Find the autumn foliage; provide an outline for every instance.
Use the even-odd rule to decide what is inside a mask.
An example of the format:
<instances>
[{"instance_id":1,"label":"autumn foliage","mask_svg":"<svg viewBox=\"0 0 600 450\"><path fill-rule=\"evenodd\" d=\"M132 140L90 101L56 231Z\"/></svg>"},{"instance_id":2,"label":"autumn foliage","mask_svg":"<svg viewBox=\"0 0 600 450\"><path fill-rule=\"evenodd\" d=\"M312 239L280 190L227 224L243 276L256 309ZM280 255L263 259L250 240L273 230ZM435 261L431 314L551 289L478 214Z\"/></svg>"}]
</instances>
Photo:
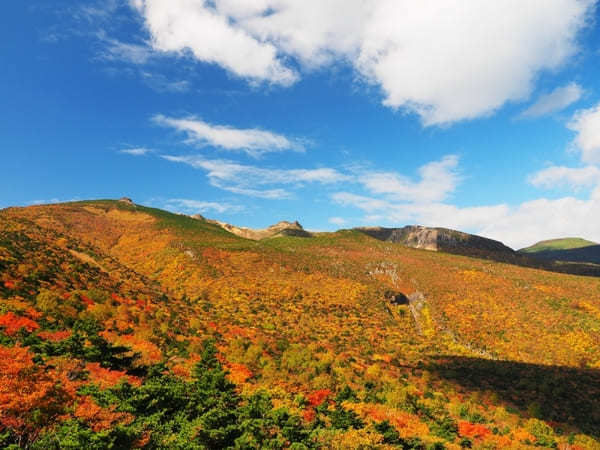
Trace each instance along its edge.
<instances>
[{"instance_id":1,"label":"autumn foliage","mask_svg":"<svg viewBox=\"0 0 600 450\"><path fill-rule=\"evenodd\" d=\"M313 238L279 237L257 242L239 238L208 222L153 209L105 201L2 210L0 214L0 446L16 445L26 448L52 448L74 442L81 448L187 448L191 443L210 448L400 448L598 448L600 413L600 280L546 272L481 259L417 250L379 241L353 231L318 234Z\"/></svg>"}]
</instances>

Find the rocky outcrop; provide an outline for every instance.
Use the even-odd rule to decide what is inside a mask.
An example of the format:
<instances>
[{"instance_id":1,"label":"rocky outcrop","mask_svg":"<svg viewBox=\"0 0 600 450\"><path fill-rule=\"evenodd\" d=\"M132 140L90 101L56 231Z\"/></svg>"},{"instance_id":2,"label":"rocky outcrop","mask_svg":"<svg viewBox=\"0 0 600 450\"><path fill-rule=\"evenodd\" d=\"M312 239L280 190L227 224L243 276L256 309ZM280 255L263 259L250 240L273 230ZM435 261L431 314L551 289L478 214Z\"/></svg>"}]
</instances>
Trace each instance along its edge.
<instances>
[{"instance_id":1,"label":"rocky outcrop","mask_svg":"<svg viewBox=\"0 0 600 450\"><path fill-rule=\"evenodd\" d=\"M507 257L514 257L515 251L500 242L479 236L444 228L433 228L414 225L398 228L370 227L356 228L362 232L379 240L398 243L415 248L474 256L485 257L491 254Z\"/></svg>"},{"instance_id":2,"label":"rocky outcrop","mask_svg":"<svg viewBox=\"0 0 600 450\"><path fill-rule=\"evenodd\" d=\"M206 219L200 215L195 215L190 217L209 222L219 226L235 235L248 239L257 240L279 236L286 236L309 237L312 235L304 229L298 221L291 222L287 221L281 221L264 229L254 229L246 227L240 227L216 220Z\"/></svg>"},{"instance_id":3,"label":"rocky outcrop","mask_svg":"<svg viewBox=\"0 0 600 450\"><path fill-rule=\"evenodd\" d=\"M134 204L131 198L125 197L123 197L118 200L118 201L129 205L134 205Z\"/></svg>"}]
</instances>

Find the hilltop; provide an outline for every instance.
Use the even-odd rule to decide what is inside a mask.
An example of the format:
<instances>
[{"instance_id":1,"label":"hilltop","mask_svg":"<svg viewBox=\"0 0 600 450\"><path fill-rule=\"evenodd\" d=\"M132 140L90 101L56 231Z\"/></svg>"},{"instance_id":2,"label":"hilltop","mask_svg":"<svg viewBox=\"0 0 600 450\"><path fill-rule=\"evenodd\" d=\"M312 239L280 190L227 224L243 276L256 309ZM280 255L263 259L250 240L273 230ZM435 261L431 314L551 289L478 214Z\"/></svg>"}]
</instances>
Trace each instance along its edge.
<instances>
[{"instance_id":1,"label":"hilltop","mask_svg":"<svg viewBox=\"0 0 600 450\"><path fill-rule=\"evenodd\" d=\"M537 259L571 262L584 263L600 264L600 244L580 238L563 238L561 239L546 240L537 243L532 246L519 250L519 253L528 255Z\"/></svg>"},{"instance_id":2,"label":"hilltop","mask_svg":"<svg viewBox=\"0 0 600 450\"><path fill-rule=\"evenodd\" d=\"M438 251L474 256L514 256L514 251L500 242L479 236L444 228L434 228L415 225L411 225L400 228L366 227L361 227L356 229L377 239L390 242L399 243L410 247Z\"/></svg>"},{"instance_id":3,"label":"hilltop","mask_svg":"<svg viewBox=\"0 0 600 450\"><path fill-rule=\"evenodd\" d=\"M600 326L600 280L550 272L492 260L440 252L429 252L374 238L357 229L315 234L308 238L280 235L256 241L235 235L216 223L121 201L99 200L1 210L0 222L0 447L14 444L31 448L406 448L596 448L600 443L600 345L596 337Z\"/></svg>"}]
</instances>

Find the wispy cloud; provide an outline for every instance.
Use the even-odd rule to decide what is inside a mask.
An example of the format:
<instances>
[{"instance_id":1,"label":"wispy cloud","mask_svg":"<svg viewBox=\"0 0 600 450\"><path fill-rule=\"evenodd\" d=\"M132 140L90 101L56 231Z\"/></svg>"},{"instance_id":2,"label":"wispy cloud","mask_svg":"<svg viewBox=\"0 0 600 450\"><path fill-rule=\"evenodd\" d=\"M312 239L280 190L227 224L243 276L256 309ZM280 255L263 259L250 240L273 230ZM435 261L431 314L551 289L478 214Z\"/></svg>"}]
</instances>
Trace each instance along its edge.
<instances>
[{"instance_id":1,"label":"wispy cloud","mask_svg":"<svg viewBox=\"0 0 600 450\"><path fill-rule=\"evenodd\" d=\"M96 35L104 44L103 48L99 55L99 58L110 61L120 61L140 65L146 64L155 54L151 47L145 44L140 44L123 42L117 39L107 37L104 32L100 32Z\"/></svg>"},{"instance_id":2,"label":"wispy cloud","mask_svg":"<svg viewBox=\"0 0 600 450\"><path fill-rule=\"evenodd\" d=\"M140 71L140 74L144 83L154 90L158 92L182 93L190 91L191 83L187 80L172 80L161 74L147 71Z\"/></svg>"},{"instance_id":3,"label":"wispy cloud","mask_svg":"<svg viewBox=\"0 0 600 450\"><path fill-rule=\"evenodd\" d=\"M256 128L244 129L221 125L213 125L195 117L179 118L172 118L161 115L153 116L153 121L160 125L172 128L187 135L187 143L203 146L210 146L228 150L242 151L253 157L257 157L270 152L279 152L287 150L304 152L304 146L299 140L290 138L280 134Z\"/></svg>"},{"instance_id":4,"label":"wispy cloud","mask_svg":"<svg viewBox=\"0 0 600 450\"><path fill-rule=\"evenodd\" d=\"M600 169L595 166L587 166L578 168L574 168L561 166L552 166L539 171L529 176L528 180L533 186L549 189L567 187L573 189L578 189L584 187L593 187L600 184Z\"/></svg>"},{"instance_id":5,"label":"wispy cloud","mask_svg":"<svg viewBox=\"0 0 600 450\"><path fill-rule=\"evenodd\" d=\"M567 84L569 85L556 88L552 92L541 95L533 104L520 114L521 117L526 118L535 118L550 114L564 109L576 102L581 98L584 92L580 85L574 83Z\"/></svg>"},{"instance_id":6,"label":"wispy cloud","mask_svg":"<svg viewBox=\"0 0 600 450\"><path fill-rule=\"evenodd\" d=\"M186 156L166 155L160 155L164 159L174 162L183 163L206 172L210 182L214 186L235 193L262 198L277 199L289 198L291 193L275 186L280 185L292 186L296 188L308 183L333 184L351 179L351 177L331 168L301 169L282 169L266 168L242 164L229 160L207 159L199 155ZM266 189L257 189L258 186L264 186Z\"/></svg>"},{"instance_id":7,"label":"wispy cloud","mask_svg":"<svg viewBox=\"0 0 600 450\"><path fill-rule=\"evenodd\" d=\"M224 202L226 203L193 199L178 198L168 199L161 203L166 209L189 214L205 213L209 212L226 213L239 212L243 210L242 206Z\"/></svg>"},{"instance_id":8,"label":"wispy cloud","mask_svg":"<svg viewBox=\"0 0 600 450\"><path fill-rule=\"evenodd\" d=\"M346 224L347 222L347 220L341 217L330 217L328 220L329 223L339 226L342 226Z\"/></svg>"},{"instance_id":9,"label":"wispy cloud","mask_svg":"<svg viewBox=\"0 0 600 450\"><path fill-rule=\"evenodd\" d=\"M143 156L153 152L153 150L143 147L139 147L137 148L130 148L122 149L118 152L120 153L127 154L135 156Z\"/></svg>"}]
</instances>

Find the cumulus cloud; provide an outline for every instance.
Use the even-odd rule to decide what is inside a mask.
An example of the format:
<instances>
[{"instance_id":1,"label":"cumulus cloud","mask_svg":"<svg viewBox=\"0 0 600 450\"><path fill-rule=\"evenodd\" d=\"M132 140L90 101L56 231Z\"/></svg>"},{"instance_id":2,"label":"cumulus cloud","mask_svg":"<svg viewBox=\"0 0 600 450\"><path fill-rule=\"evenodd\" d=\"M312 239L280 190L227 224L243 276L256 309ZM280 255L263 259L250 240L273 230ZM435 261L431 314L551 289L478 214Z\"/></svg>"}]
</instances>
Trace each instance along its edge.
<instances>
[{"instance_id":1,"label":"cumulus cloud","mask_svg":"<svg viewBox=\"0 0 600 450\"><path fill-rule=\"evenodd\" d=\"M169 127L186 134L187 142L204 146L213 146L228 150L235 150L242 151L253 157L257 157L269 152L278 152L287 150L304 151L303 145L298 141L276 133L255 128L251 129L241 129L220 125L213 125L194 117L176 119L158 115L152 119L158 124Z\"/></svg>"},{"instance_id":2,"label":"cumulus cloud","mask_svg":"<svg viewBox=\"0 0 600 450\"><path fill-rule=\"evenodd\" d=\"M529 107L521 113L521 117L528 118L534 118L546 115L563 110L580 99L584 91L577 83L571 83L565 86L556 88L552 92L542 95Z\"/></svg>"},{"instance_id":3,"label":"cumulus cloud","mask_svg":"<svg viewBox=\"0 0 600 450\"><path fill-rule=\"evenodd\" d=\"M242 28L234 25L228 17L220 14L206 2L195 0L144 0L132 2L134 6L142 15L146 25L152 36L152 45L155 50L166 52L178 52L189 51L199 61L217 64L236 75L253 80L268 81L276 84L287 85L294 83L298 77L294 71L284 66L277 56L277 49L274 44L260 41Z\"/></svg>"},{"instance_id":4,"label":"cumulus cloud","mask_svg":"<svg viewBox=\"0 0 600 450\"><path fill-rule=\"evenodd\" d=\"M251 165L247 165L228 160L208 159L198 155L187 156L161 155L164 159L174 162L184 163L194 168L204 170L207 174L209 181L213 186L235 193L250 196L269 199L283 199L291 197L291 193L275 185L283 185L298 187L308 183L318 183L323 185L332 184L348 180L348 176L330 168L302 169L282 169L264 168Z\"/></svg>"},{"instance_id":5,"label":"cumulus cloud","mask_svg":"<svg viewBox=\"0 0 600 450\"><path fill-rule=\"evenodd\" d=\"M511 206L504 204L461 207L444 203L400 203L343 192L332 194L333 201L341 205L358 208L366 213L364 222L381 225L400 226L407 224L444 227L470 232L501 241L513 248L518 249L542 240L560 237L579 236L600 242L600 231L597 225L600 220L600 189L596 189L587 199L579 199L572 197L553 199L542 198Z\"/></svg>"},{"instance_id":6,"label":"cumulus cloud","mask_svg":"<svg viewBox=\"0 0 600 450\"><path fill-rule=\"evenodd\" d=\"M555 187L561 185L592 188L588 198L563 197L556 199L541 198L514 205L494 204L460 207L447 202L447 197L453 192L460 180L455 175L457 160L453 157L448 156L440 160L427 164L420 168L421 180L410 184L405 176L396 175L389 178L390 183L378 185L361 184L368 194L353 192L345 190L332 193L330 198L336 204L356 209L363 212L362 223L393 226L416 224L462 230L502 241L513 248L520 248L544 239L571 236L580 236L600 242L600 230L597 226L600 220L600 169L594 166L571 168L553 166L533 174L528 180L538 187ZM426 185L427 175L432 168L450 180L440 184L443 188ZM425 194L406 195L405 192L412 193L419 186ZM403 180L398 187L397 179Z\"/></svg>"},{"instance_id":7,"label":"cumulus cloud","mask_svg":"<svg viewBox=\"0 0 600 450\"><path fill-rule=\"evenodd\" d=\"M575 146L580 152L582 161L586 163L600 164L600 104L591 108L577 111L567 127L576 133L575 138L573 142Z\"/></svg>"},{"instance_id":8,"label":"cumulus cloud","mask_svg":"<svg viewBox=\"0 0 600 450\"><path fill-rule=\"evenodd\" d=\"M401 108L418 114L425 125L440 125L487 115L507 102L525 100L531 93L535 79L541 71L559 69L577 50L577 34L592 14L595 0L506 0L491 2L452 0L424 0L416 2L409 0L259 0L251 2L240 0L135 0L133 4L143 18L154 50L192 56L200 61L217 64L233 74L247 79L285 85L293 84L299 76L295 63L306 69L322 68L341 62L347 63L366 80L381 88L384 104L393 108ZM536 110L543 110L549 106L539 105Z\"/></svg>"},{"instance_id":9,"label":"cumulus cloud","mask_svg":"<svg viewBox=\"0 0 600 450\"><path fill-rule=\"evenodd\" d=\"M409 178L395 172L368 172L359 177L359 181L372 193L385 194L394 199L404 201L437 201L445 199L449 193L454 191L460 180L457 170L458 157L454 155L447 155L442 160L429 163L419 168L420 181L414 182Z\"/></svg>"},{"instance_id":10,"label":"cumulus cloud","mask_svg":"<svg viewBox=\"0 0 600 450\"><path fill-rule=\"evenodd\" d=\"M552 166L532 174L529 178L530 183L537 187L546 188L553 188L568 187L572 189L576 189L584 187L593 187L600 184L600 169L595 166L587 166L579 168L573 168L561 166Z\"/></svg>"}]
</instances>

